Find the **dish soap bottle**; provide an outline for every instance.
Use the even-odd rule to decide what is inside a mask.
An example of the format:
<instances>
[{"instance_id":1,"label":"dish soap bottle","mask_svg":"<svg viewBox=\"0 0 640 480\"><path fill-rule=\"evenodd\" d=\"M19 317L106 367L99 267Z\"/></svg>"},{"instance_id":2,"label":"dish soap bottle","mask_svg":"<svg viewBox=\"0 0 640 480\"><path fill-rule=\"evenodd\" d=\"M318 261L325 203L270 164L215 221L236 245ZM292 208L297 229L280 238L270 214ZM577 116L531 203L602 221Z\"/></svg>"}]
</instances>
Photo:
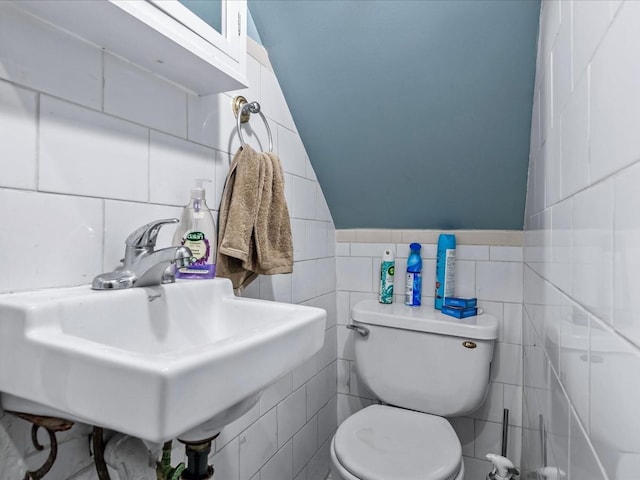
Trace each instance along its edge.
<instances>
[{"instance_id":1,"label":"dish soap bottle","mask_svg":"<svg viewBox=\"0 0 640 480\"><path fill-rule=\"evenodd\" d=\"M405 305L410 306L421 306L421 279L422 261L420 252L421 250L421 243L410 243L410 254L407 261L407 268L405 290Z\"/></svg>"},{"instance_id":2,"label":"dish soap bottle","mask_svg":"<svg viewBox=\"0 0 640 480\"><path fill-rule=\"evenodd\" d=\"M196 179L194 188L191 189L191 197L190 201L183 210L180 222L173 238L173 245L183 245L189 248L193 255L191 265L176 269L176 278L187 279L210 279L215 277L215 265L217 241L216 226L210 208L206 205L204 182L210 180Z\"/></svg>"}]
</instances>

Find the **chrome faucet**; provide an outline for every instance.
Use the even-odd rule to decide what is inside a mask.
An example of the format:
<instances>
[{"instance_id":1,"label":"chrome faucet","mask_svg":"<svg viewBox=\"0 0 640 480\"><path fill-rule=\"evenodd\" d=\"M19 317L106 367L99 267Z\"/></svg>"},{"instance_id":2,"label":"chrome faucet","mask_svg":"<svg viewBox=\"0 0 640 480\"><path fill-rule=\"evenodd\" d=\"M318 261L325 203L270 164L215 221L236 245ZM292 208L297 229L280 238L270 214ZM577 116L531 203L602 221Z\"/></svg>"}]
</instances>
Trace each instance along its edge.
<instances>
[{"instance_id":1,"label":"chrome faucet","mask_svg":"<svg viewBox=\"0 0 640 480\"><path fill-rule=\"evenodd\" d=\"M125 255L122 266L118 267L115 271L101 274L95 277L92 283L92 289L98 290L113 289L118 289L156 285L163 283L171 283L175 281L175 275L173 271L174 264L178 267L183 267L191 264L192 252L187 246L176 246L155 250L158 232L163 225L180 222L175 218L154 221L140 227L130 234L126 240Z\"/></svg>"}]
</instances>

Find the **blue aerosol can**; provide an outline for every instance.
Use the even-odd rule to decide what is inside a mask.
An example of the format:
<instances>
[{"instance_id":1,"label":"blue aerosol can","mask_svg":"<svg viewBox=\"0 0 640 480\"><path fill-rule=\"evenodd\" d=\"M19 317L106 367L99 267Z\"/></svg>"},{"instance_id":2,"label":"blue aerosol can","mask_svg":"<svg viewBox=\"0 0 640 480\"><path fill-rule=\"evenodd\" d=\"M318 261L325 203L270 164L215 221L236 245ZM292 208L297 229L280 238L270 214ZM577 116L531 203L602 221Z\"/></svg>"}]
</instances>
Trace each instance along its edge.
<instances>
[{"instance_id":1,"label":"blue aerosol can","mask_svg":"<svg viewBox=\"0 0 640 480\"><path fill-rule=\"evenodd\" d=\"M410 306L421 306L421 298L422 282L421 276L422 270L421 247L421 243L410 243L410 254L407 261L407 268L405 288L405 305Z\"/></svg>"},{"instance_id":2,"label":"blue aerosol can","mask_svg":"<svg viewBox=\"0 0 640 480\"><path fill-rule=\"evenodd\" d=\"M441 310L443 303L445 297L454 297L455 271L455 262L456 242L455 235L451 234L440 234L438 242L436 268L435 301L435 309Z\"/></svg>"}]
</instances>

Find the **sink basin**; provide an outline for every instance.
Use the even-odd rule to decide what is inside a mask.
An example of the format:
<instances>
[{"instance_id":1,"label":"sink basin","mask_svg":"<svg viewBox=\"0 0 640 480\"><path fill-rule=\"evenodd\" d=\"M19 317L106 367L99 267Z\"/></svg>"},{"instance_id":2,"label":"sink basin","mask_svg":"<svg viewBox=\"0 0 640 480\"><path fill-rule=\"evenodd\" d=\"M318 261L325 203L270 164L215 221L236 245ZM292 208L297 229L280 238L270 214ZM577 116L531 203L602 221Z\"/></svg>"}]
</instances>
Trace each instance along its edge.
<instances>
[{"instance_id":1,"label":"sink basin","mask_svg":"<svg viewBox=\"0 0 640 480\"><path fill-rule=\"evenodd\" d=\"M112 291L95 291L86 286L0 295L0 401L6 410L59 417L112 429L147 440L160 442L177 437L209 421L206 431L214 432L241 415L255 404L264 388L318 351L323 344L326 315L325 310L304 306L234 297L229 279L181 281L161 286Z\"/></svg>"}]
</instances>

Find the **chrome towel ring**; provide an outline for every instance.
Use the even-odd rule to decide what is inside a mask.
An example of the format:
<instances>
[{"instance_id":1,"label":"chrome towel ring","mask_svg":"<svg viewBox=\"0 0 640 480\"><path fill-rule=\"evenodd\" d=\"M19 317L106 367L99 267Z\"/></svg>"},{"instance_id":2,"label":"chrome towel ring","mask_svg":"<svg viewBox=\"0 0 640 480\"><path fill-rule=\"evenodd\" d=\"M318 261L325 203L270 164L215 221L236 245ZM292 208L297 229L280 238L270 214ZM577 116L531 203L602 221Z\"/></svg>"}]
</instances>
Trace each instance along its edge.
<instances>
[{"instance_id":1,"label":"chrome towel ring","mask_svg":"<svg viewBox=\"0 0 640 480\"><path fill-rule=\"evenodd\" d=\"M233 100L232 106L234 114L237 119L237 132L242 146L246 145L242 134L241 123L245 123L249 121L251 114L259 114L265 125L267 132L269 144L269 152L273 152L273 145L272 134L266 118L261 111L260 103L256 102L248 102L244 96L236 96Z\"/></svg>"}]
</instances>

